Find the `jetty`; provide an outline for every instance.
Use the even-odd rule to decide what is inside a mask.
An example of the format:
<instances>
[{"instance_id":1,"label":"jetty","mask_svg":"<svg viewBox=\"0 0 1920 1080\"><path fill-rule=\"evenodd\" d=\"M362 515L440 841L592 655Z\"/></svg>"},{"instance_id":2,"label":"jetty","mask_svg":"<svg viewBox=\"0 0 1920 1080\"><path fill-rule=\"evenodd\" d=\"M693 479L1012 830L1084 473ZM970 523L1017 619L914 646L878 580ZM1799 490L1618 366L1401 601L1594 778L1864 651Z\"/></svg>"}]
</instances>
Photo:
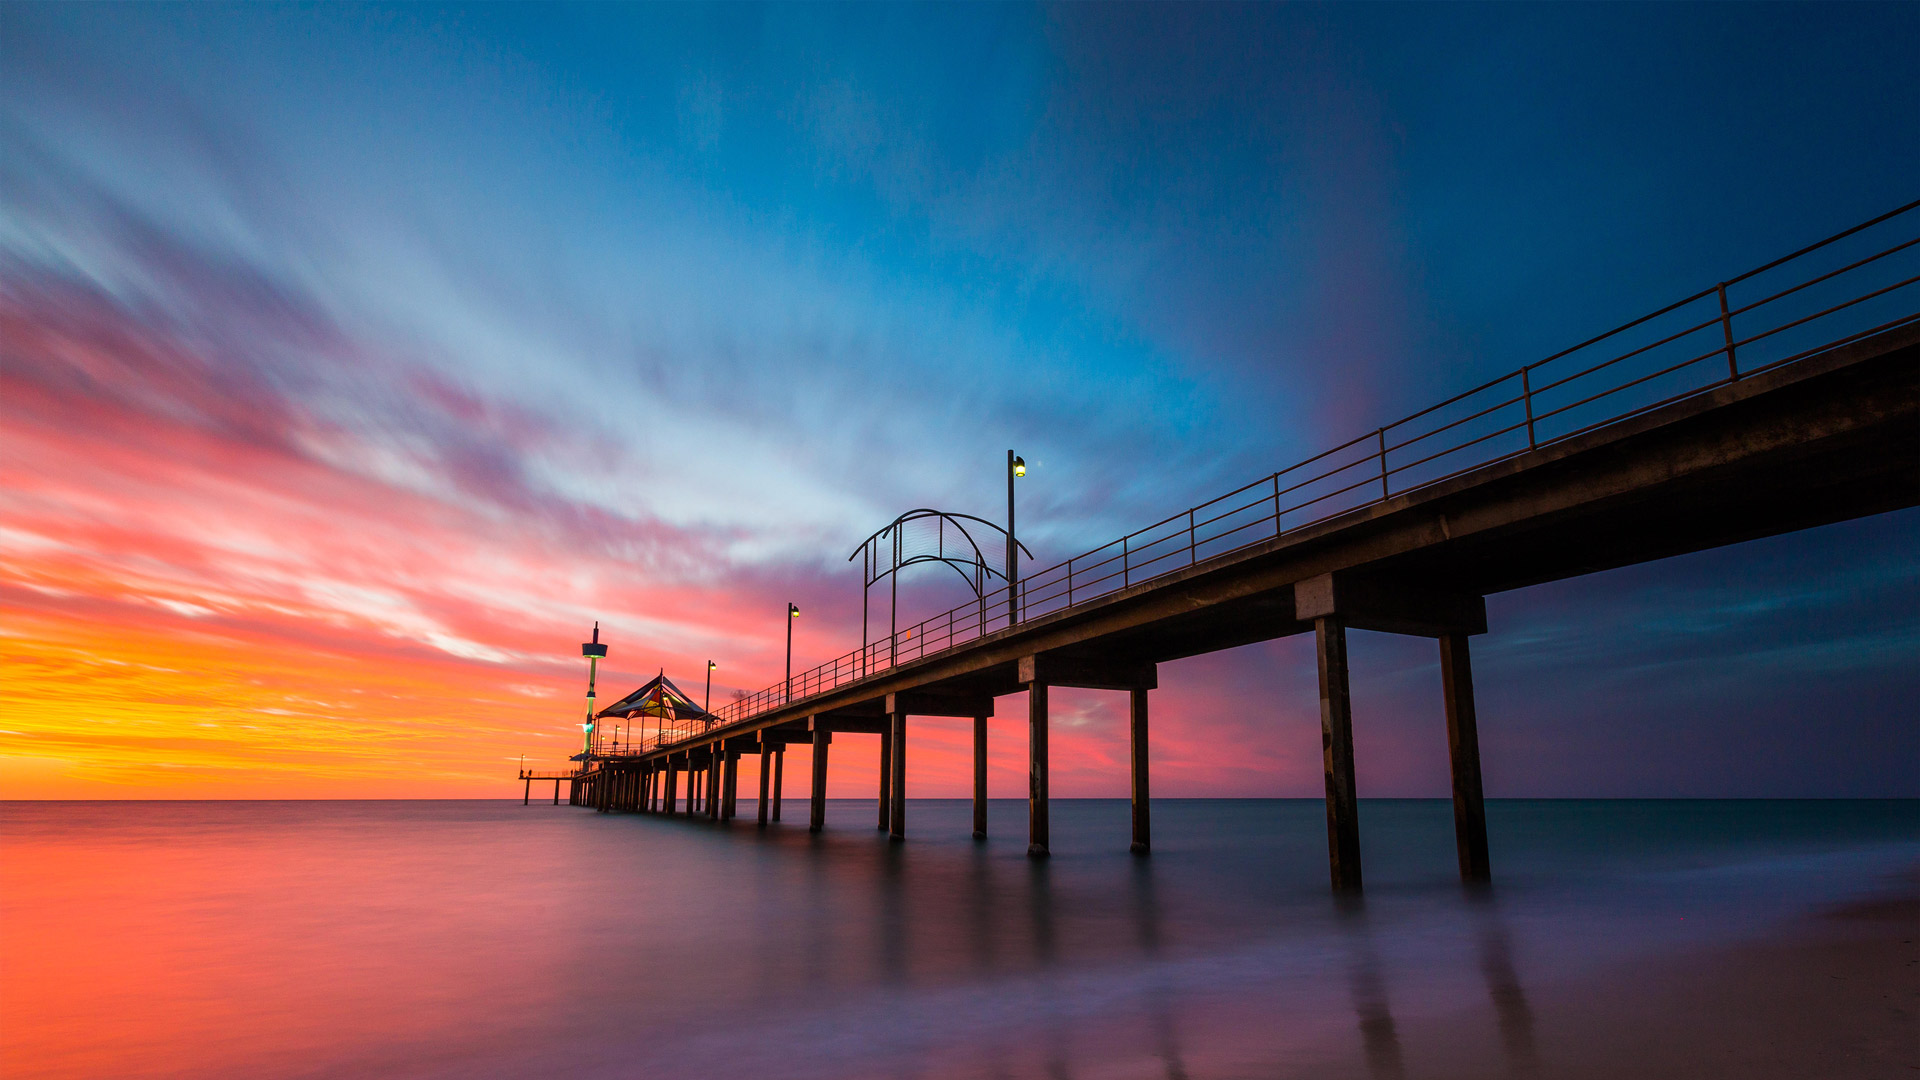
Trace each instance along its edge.
<instances>
[{"instance_id":1,"label":"jetty","mask_svg":"<svg viewBox=\"0 0 1920 1080\"><path fill-rule=\"evenodd\" d=\"M811 747L810 829L822 829L831 749L836 737L874 737L882 749L876 822L896 839L906 838L910 735L919 717L958 717L973 724L973 832L986 835L986 747L998 697L1026 693L1029 854L1049 854L1049 690L1084 687L1129 695L1133 851L1151 850L1149 706L1161 663L1293 634L1316 639L1331 886L1343 892L1362 888L1347 633L1351 628L1434 639L1444 688L1435 715L1446 723L1459 872L1466 881L1490 880L1470 639L1487 632L1486 595L1913 506L1920 496L1920 201L1743 273L1104 545L1024 576L1009 557L1004 588L979 591L977 600L886 635L695 720L664 722L642 741L587 754L578 773L522 775L568 788L569 802L602 810L734 819L739 758L759 755L758 822L779 822L785 747Z\"/></svg>"}]
</instances>

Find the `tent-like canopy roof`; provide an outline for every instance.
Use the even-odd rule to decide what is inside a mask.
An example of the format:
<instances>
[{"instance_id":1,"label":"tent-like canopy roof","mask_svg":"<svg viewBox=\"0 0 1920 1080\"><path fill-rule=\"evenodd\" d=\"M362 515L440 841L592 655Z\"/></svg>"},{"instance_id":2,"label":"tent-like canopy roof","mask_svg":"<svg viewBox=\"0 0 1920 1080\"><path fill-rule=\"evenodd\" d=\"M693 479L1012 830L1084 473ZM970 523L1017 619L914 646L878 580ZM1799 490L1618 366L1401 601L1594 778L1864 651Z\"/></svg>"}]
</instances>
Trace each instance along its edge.
<instances>
[{"instance_id":1,"label":"tent-like canopy roof","mask_svg":"<svg viewBox=\"0 0 1920 1080\"><path fill-rule=\"evenodd\" d=\"M671 720L694 720L711 718L711 714L694 702L661 673L653 680L600 711L595 718L645 716Z\"/></svg>"}]
</instances>

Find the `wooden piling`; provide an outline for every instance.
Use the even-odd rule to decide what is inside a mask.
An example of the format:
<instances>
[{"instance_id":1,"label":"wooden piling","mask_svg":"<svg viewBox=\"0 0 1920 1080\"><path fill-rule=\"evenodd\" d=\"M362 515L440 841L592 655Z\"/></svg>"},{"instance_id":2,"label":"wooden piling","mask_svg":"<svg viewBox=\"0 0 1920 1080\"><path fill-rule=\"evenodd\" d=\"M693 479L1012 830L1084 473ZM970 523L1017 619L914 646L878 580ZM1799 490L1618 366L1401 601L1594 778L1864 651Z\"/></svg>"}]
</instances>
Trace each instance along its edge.
<instances>
[{"instance_id":1,"label":"wooden piling","mask_svg":"<svg viewBox=\"0 0 1920 1080\"><path fill-rule=\"evenodd\" d=\"M1136 687L1130 691L1131 790L1132 836L1130 850L1136 854L1150 851L1150 817L1148 727L1148 690Z\"/></svg>"},{"instance_id":2,"label":"wooden piling","mask_svg":"<svg viewBox=\"0 0 1920 1080\"><path fill-rule=\"evenodd\" d=\"M759 776L759 791L757 823L761 826L767 825L769 820L769 806L771 751L771 746L763 742L760 749Z\"/></svg>"},{"instance_id":3,"label":"wooden piling","mask_svg":"<svg viewBox=\"0 0 1920 1080\"><path fill-rule=\"evenodd\" d=\"M810 798L810 816L809 831L817 833L824 829L828 756L831 734L823 728L816 727L813 732L812 775L812 788Z\"/></svg>"},{"instance_id":4,"label":"wooden piling","mask_svg":"<svg viewBox=\"0 0 1920 1080\"><path fill-rule=\"evenodd\" d=\"M891 753L888 770L890 774L890 799L889 830L890 840L901 841L905 836L905 758L907 714L903 711L895 711L890 718L890 747Z\"/></svg>"},{"instance_id":5,"label":"wooden piling","mask_svg":"<svg viewBox=\"0 0 1920 1080\"><path fill-rule=\"evenodd\" d=\"M1491 878L1473 684L1468 639L1466 634L1450 634L1439 638L1443 691L1452 777L1453 803L1459 871L1464 882L1487 882Z\"/></svg>"},{"instance_id":6,"label":"wooden piling","mask_svg":"<svg viewBox=\"0 0 1920 1080\"><path fill-rule=\"evenodd\" d=\"M1047 857L1050 853L1048 810L1048 716L1047 683L1036 681L1028 685L1029 725L1029 857Z\"/></svg>"},{"instance_id":7,"label":"wooden piling","mask_svg":"<svg viewBox=\"0 0 1920 1080\"><path fill-rule=\"evenodd\" d=\"M972 836L976 839L984 839L987 835L987 786L986 782L987 730L988 716L976 715L973 719L973 827Z\"/></svg>"},{"instance_id":8,"label":"wooden piling","mask_svg":"<svg viewBox=\"0 0 1920 1080\"><path fill-rule=\"evenodd\" d=\"M890 830L892 761L892 733L890 720L888 724L879 734L880 740L879 760L877 829Z\"/></svg>"},{"instance_id":9,"label":"wooden piling","mask_svg":"<svg viewBox=\"0 0 1920 1080\"><path fill-rule=\"evenodd\" d=\"M1362 881L1353 752L1351 706L1345 626L1340 617L1332 615L1314 619L1323 730L1323 759L1332 887L1337 891L1361 891Z\"/></svg>"},{"instance_id":10,"label":"wooden piling","mask_svg":"<svg viewBox=\"0 0 1920 1080\"><path fill-rule=\"evenodd\" d=\"M776 744L773 755L773 767L774 771L772 805L771 820L777 823L781 820L782 791L781 786L783 776L784 744Z\"/></svg>"}]
</instances>

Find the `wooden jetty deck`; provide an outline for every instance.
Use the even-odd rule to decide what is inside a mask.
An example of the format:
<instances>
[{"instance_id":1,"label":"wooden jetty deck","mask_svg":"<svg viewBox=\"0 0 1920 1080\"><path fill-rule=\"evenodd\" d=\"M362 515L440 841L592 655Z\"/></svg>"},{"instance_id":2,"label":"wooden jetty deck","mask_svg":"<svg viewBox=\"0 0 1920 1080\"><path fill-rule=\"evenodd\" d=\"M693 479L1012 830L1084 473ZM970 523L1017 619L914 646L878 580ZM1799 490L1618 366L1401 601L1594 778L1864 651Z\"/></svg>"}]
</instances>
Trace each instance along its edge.
<instances>
[{"instance_id":1,"label":"wooden jetty deck","mask_svg":"<svg viewBox=\"0 0 1920 1080\"><path fill-rule=\"evenodd\" d=\"M956 608L727 707L715 725L668 730L633 751L597 757L568 779L571 802L611 810L734 816L739 757L760 755L759 822L778 821L785 746L812 747L811 829L823 827L825 784L835 735L875 736L882 748L878 825L904 839L911 716L968 717L974 725L974 833L984 835L987 724L1001 695L1027 693L1029 854L1048 854L1049 688L1094 688L1130 695L1132 849L1150 849L1149 702L1159 663L1294 634L1314 634L1317 648L1331 882L1340 891L1362 886L1346 635L1351 628L1435 638L1441 665L1460 873L1469 882L1490 879L1469 638L1487 632L1485 595L1920 504L1920 314L1915 203L1764 266L1127 537L1026 578L998 598Z\"/></svg>"}]
</instances>

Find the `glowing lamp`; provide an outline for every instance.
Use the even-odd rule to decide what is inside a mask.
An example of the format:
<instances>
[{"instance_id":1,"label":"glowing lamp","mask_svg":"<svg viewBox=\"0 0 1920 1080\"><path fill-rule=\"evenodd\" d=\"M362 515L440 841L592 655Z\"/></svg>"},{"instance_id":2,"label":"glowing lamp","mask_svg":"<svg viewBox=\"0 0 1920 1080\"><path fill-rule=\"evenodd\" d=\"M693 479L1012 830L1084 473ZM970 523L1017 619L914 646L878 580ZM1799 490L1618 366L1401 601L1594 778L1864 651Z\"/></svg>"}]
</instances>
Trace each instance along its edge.
<instances>
[{"instance_id":1,"label":"glowing lamp","mask_svg":"<svg viewBox=\"0 0 1920 1080\"><path fill-rule=\"evenodd\" d=\"M1026 473L1026 466L1023 457L1015 457L1013 463L1013 475L1017 477L1024 477Z\"/></svg>"}]
</instances>

